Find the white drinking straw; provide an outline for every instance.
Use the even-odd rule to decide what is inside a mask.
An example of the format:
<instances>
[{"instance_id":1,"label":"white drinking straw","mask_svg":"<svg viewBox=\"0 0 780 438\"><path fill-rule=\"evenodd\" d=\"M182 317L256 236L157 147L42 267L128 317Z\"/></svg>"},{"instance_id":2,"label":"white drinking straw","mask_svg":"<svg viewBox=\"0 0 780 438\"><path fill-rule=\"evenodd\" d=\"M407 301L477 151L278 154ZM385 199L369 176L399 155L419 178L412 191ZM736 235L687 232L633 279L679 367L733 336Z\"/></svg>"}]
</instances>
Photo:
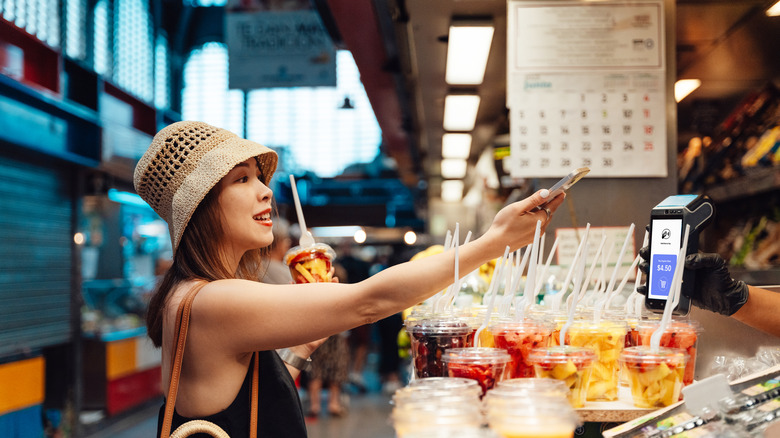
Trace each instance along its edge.
<instances>
[{"instance_id":1,"label":"white drinking straw","mask_svg":"<svg viewBox=\"0 0 780 438\"><path fill-rule=\"evenodd\" d=\"M299 225L301 229L301 235L299 241L300 247L306 247L314 245L315 241L311 233L308 231L302 210L302 207L300 202L294 175L290 174L290 179L292 192L296 209Z\"/></svg>"},{"instance_id":2,"label":"white drinking straw","mask_svg":"<svg viewBox=\"0 0 780 438\"><path fill-rule=\"evenodd\" d=\"M515 255L516 264L513 269L513 277L511 285L509 288L505 288L503 297L502 298L500 306L500 315L504 317L508 316L511 306L511 304L514 298L520 282L522 279L522 275L529 257L531 250L531 244L528 244L521 260L519 248Z\"/></svg>"},{"instance_id":3,"label":"white drinking straw","mask_svg":"<svg viewBox=\"0 0 780 438\"><path fill-rule=\"evenodd\" d=\"M690 225L686 224L683 238L683 242L679 252L672 283L659 327L653 333L651 337L651 347L653 352L658 352L660 348L660 342L663 335L670 322L673 309L677 306L680 297L685 258L687 251L687 244L689 236Z\"/></svg>"},{"instance_id":4,"label":"white drinking straw","mask_svg":"<svg viewBox=\"0 0 780 438\"><path fill-rule=\"evenodd\" d=\"M578 260L582 253L583 248L588 238L590 227L590 223L587 223L585 231L583 234L568 271L559 293L554 295L552 301L552 308L555 312L559 310L563 297L566 293L573 273Z\"/></svg>"},{"instance_id":5,"label":"white drinking straw","mask_svg":"<svg viewBox=\"0 0 780 438\"><path fill-rule=\"evenodd\" d=\"M507 245L503 256L497 263L495 267L489 288L489 292L490 296L483 323L476 331L474 337L474 345L481 345L481 342L479 341L481 332L486 328L489 323L493 305L494 305L497 292L497 283L498 283L504 268L510 249Z\"/></svg>"},{"instance_id":6,"label":"white drinking straw","mask_svg":"<svg viewBox=\"0 0 780 438\"><path fill-rule=\"evenodd\" d=\"M631 223L627 234L620 251L608 285L607 285L603 299L597 302L594 314L594 318L597 322L600 320L602 312L608 307L612 297L614 284L616 280L617 274L630 239L633 239L633 232L635 227L635 223ZM630 273L638 262L636 258L630 267L627 271L621 284L616 290L621 290L627 280Z\"/></svg>"},{"instance_id":7,"label":"white drinking straw","mask_svg":"<svg viewBox=\"0 0 780 438\"><path fill-rule=\"evenodd\" d=\"M556 237L550 252L545 263L544 264L541 273L538 277L534 291L534 297L536 298L539 294L543 285L546 282L545 277L554 255L556 250L559 243L559 239L560 238Z\"/></svg>"},{"instance_id":8,"label":"white drinking straw","mask_svg":"<svg viewBox=\"0 0 780 438\"><path fill-rule=\"evenodd\" d=\"M571 296L576 296L584 276L585 262L585 256L578 261L574 267L576 272L574 275L574 288ZM568 316L566 322L562 327L559 336L559 345L565 345L565 339L566 333L573 322L575 313L576 303L568 309ZM587 254L587 242L584 247Z\"/></svg>"},{"instance_id":9,"label":"white drinking straw","mask_svg":"<svg viewBox=\"0 0 780 438\"><path fill-rule=\"evenodd\" d=\"M536 281L536 272L538 264L539 247L541 227L541 221L538 220L535 228L534 239L532 244L525 287L524 288L523 297L525 304L523 309L515 309L521 311L521 318L524 314L525 310L530 304L530 299L534 292Z\"/></svg>"},{"instance_id":10,"label":"white drinking straw","mask_svg":"<svg viewBox=\"0 0 780 438\"><path fill-rule=\"evenodd\" d=\"M592 275L597 265L600 256L604 247L607 236L604 234L594 257L593 263L592 263L587 275L583 282L581 289L577 294L576 288L567 300L567 305L571 307L576 307L578 302L583 298L589 286Z\"/></svg>"}]
</instances>

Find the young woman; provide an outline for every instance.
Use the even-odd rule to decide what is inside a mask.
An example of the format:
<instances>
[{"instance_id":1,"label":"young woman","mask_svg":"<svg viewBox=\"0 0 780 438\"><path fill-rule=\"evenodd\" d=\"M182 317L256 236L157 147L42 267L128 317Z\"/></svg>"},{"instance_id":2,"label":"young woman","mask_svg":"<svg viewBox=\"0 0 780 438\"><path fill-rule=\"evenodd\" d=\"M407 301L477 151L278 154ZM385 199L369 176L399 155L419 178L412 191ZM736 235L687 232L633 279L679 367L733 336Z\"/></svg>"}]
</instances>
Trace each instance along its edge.
<instances>
[{"instance_id":1,"label":"young woman","mask_svg":"<svg viewBox=\"0 0 780 438\"><path fill-rule=\"evenodd\" d=\"M258 352L259 388L258 437L306 437L305 424L294 382L298 369L326 337L391 315L418 303L447 287L453 279L454 251L396 265L356 284L321 283L297 285L268 285L256 281L261 255L260 250L272 243L272 192L267 186L276 167L277 155L268 148L201 122L177 122L160 131L136 167L134 178L136 191L169 225L174 251L173 263L150 302L147 320L150 338L162 349L163 388L168 388L173 360L176 312L182 298L195 288L200 288L193 302L186 347L184 351L172 430L190 419L206 419L220 425L234 438L247 436L250 423L249 396L252 379L253 352ZM467 273L489 260L501 256L506 246L514 250L531 242L537 220L545 226L563 200L563 194L552 200L544 189L499 211L487 233L459 248L460 272ZM275 350L285 348L286 366ZM159 414L161 424L165 405Z\"/></svg>"}]
</instances>

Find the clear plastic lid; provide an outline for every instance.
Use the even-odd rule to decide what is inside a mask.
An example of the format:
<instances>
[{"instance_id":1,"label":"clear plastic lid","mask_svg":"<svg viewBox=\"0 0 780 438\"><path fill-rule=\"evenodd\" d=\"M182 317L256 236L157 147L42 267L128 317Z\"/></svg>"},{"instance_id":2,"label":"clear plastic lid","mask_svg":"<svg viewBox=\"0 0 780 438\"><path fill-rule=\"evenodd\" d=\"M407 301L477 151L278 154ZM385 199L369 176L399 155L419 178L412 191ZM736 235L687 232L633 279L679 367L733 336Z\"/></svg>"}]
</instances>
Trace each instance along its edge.
<instances>
[{"instance_id":1,"label":"clear plastic lid","mask_svg":"<svg viewBox=\"0 0 780 438\"><path fill-rule=\"evenodd\" d=\"M298 259L303 260L307 260L313 257L319 257L326 256L331 262L336 259L336 254L332 247L323 243L317 243L313 245L304 247L296 246L287 251L284 257L284 264L289 265L298 261Z\"/></svg>"},{"instance_id":2,"label":"clear plastic lid","mask_svg":"<svg viewBox=\"0 0 780 438\"><path fill-rule=\"evenodd\" d=\"M490 331L495 335L509 332L513 332L523 334L543 334L550 335L555 327L554 323L550 321L543 321L536 319L525 319L518 321L504 319L495 322L490 325Z\"/></svg>"},{"instance_id":3,"label":"clear plastic lid","mask_svg":"<svg viewBox=\"0 0 780 438\"><path fill-rule=\"evenodd\" d=\"M460 318L450 317L448 318L433 318L408 321L406 328L411 334L430 335L462 335L472 333L473 327L468 323Z\"/></svg>"},{"instance_id":4,"label":"clear plastic lid","mask_svg":"<svg viewBox=\"0 0 780 438\"><path fill-rule=\"evenodd\" d=\"M423 387L437 389L442 389L444 390L452 388L471 387L477 388L478 384L475 380L461 377L428 377L424 378L417 378L410 381L407 387Z\"/></svg>"},{"instance_id":5,"label":"clear plastic lid","mask_svg":"<svg viewBox=\"0 0 780 438\"><path fill-rule=\"evenodd\" d=\"M472 347L468 348L453 348L445 350L441 360L445 363L476 364L503 364L511 361L511 355L506 350L498 348L478 347Z\"/></svg>"},{"instance_id":6,"label":"clear plastic lid","mask_svg":"<svg viewBox=\"0 0 780 438\"><path fill-rule=\"evenodd\" d=\"M697 334L703 331L701 324L697 321L690 319L672 319L667 326L665 332L688 332ZM636 326L638 330L654 330L658 328L661 322L660 320L640 320Z\"/></svg>"},{"instance_id":7,"label":"clear plastic lid","mask_svg":"<svg viewBox=\"0 0 780 438\"><path fill-rule=\"evenodd\" d=\"M571 361L576 365L582 366L591 364L597 357L593 349L586 347L578 347L566 345L544 348L533 349L529 355L529 361L533 363L566 363Z\"/></svg>"},{"instance_id":8,"label":"clear plastic lid","mask_svg":"<svg viewBox=\"0 0 780 438\"><path fill-rule=\"evenodd\" d=\"M545 392L562 393L565 397L570 392L568 387L563 381L550 378L515 378L498 382L497 387L493 390L506 391L514 391L521 390Z\"/></svg>"},{"instance_id":9,"label":"clear plastic lid","mask_svg":"<svg viewBox=\"0 0 780 438\"><path fill-rule=\"evenodd\" d=\"M620 355L620 362L634 364L639 366L644 365L651 366L658 365L662 363L666 363L675 367L684 365L690 356L685 351L680 349L666 348L662 347L657 350L653 350L650 346L636 346L623 349Z\"/></svg>"}]
</instances>

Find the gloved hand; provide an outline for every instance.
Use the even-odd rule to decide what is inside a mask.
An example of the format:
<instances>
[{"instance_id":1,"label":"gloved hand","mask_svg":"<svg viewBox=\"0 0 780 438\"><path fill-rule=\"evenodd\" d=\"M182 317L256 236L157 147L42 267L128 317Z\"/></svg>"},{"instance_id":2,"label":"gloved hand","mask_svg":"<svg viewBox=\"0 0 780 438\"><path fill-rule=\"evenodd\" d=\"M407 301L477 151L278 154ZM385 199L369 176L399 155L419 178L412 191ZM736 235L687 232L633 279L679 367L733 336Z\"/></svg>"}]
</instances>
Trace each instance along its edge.
<instances>
[{"instance_id":1,"label":"gloved hand","mask_svg":"<svg viewBox=\"0 0 780 438\"><path fill-rule=\"evenodd\" d=\"M695 271L695 285L694 289L689 297L695 306L714 312L729 316L735 313L748 301L748 287L744 282L735 280L730 275L725 260L715 253L698 253L687 255L684 268ZM642 271L647 275L649 268L649 247L642 247L639 252L642 259L639 265ZM648 290L645 284L636 288L639 293L646 295Z\"/></svg>"}]
</instances>

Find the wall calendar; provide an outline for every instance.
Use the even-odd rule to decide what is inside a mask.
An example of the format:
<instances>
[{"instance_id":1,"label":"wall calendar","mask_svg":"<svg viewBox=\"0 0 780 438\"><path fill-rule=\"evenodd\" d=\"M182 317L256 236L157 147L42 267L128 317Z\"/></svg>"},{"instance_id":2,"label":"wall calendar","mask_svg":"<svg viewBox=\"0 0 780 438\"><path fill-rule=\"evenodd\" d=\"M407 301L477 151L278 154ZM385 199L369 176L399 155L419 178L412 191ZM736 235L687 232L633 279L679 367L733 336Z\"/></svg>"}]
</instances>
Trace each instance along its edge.
<instances>
[{"instance_id":1,"label":"wall calendar","mask_svg":"<svg viewBox=\"0 0 780 438\"><path fill-rule=\"evenodd\" d=\"M663 177L667 175L667 94L664 47L663 4L659 1L635 2L532 2L511 0L509 4L509 20L507 102L510 112L510 169L513 177L561 177L573 168L586 166L591 168L591 177Z\"/></svg>"}]
</instances>

